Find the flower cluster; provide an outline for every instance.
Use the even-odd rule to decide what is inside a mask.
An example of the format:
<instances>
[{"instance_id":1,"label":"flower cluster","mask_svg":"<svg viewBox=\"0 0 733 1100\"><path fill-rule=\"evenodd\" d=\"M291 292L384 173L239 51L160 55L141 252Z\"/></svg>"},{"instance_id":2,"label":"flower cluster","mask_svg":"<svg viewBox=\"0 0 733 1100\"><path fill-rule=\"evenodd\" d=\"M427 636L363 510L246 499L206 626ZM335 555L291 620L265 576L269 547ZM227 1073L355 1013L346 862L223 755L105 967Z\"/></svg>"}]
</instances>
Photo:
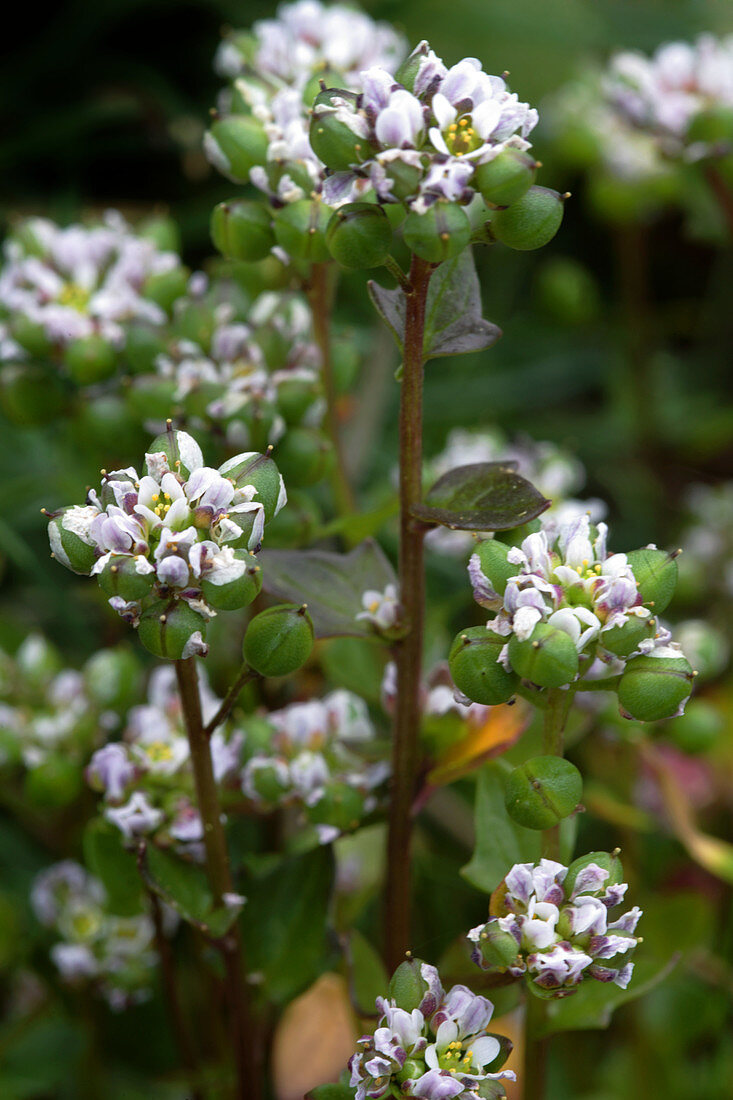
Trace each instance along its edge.
<instances>
[{"instance_id":1,"label":"flower cluster","mask_svg":"<svg viewBox=\"0 0 733 1100\"><path fill-rule=\"evenodd\" d=\"M7 335L30 355L48 354L89 338L99 338L115 350L125 346L127 324L135 321L158 326L166 320L166 312L156 300L156 285L163 277L185 283L185 275L175 252L160 251L152 241L136 235L118 212L109 211L101 225L60 227L46 218L32 218L22 223L6 241L4 263L0 275L0 310L7 318ZM6 351L11 353L17 350L13 344Z\"/></svg>"},{"instance_id":2,"label":"flower cluster","mask_svg":"<svg viewBox=\"0 0 733 1100\"><path fill-rule=\"evenodd\" d=\"M200 856L203 829L199 812L196 806L189 748L174 671L171 666L160 666L151 675L147 703L134 707L129 711L122 741L108 743L94 753L86 770L88 783L104 796L104 817L122 831L125 840L132 842L143 835L164 846L176 845L192 857ZM236 787L236 775L241 763L242 735L218 729L211 737L210 746L215 781L223 787ZM220 702L211 692L203 669L199 667L199 686L204 723L214 717Z\"/></svg>"},{"instance_id":3,"label":"flower cluster","mask_svg":"<svg viewBox=\"0 0 733 1100\"><path fill-rule=\"evenodd\" d=\"M675 42L662 45L651 58L637 52L622 52L612 59L605 85L608 101L633 125L657 137L663 152L673 156L683 154L691 160L715 152L716 140L723 137L724 152L730 148L731 133L729 120L725 125L727 132L716 133L715 116L733 107L733 35L720 40L707 33L693 43Z\"/></svg>"},{"instance_id":4,"label":"flower cluster","mask_svg":"<svg viewBox=\"0 0 733 1100\"><path fill-rule=\"evenodd\" d=\"M509 148L522 152L530 147L527 137L538 121L537 112L508 91L503 78L484 73L478 60L469 57L448 69L424 41L418 46L401 70L409 87L399 82L384 68L372 67L361 74L362 92L356 96L334 90L319 97L313 111L312 136L334 122L344 129L335 132L344 142L350 133L354 151L349 165L328 164L336 169L323 186L324 200L334 207L357 199L370 187L384 203L404 202L417 213L423 213L439 199L466 203L479 188L474 174Z\"/></svg>"},{"instance_id":5,"label":"flower cluster","mask_svg":"<svg viewBox=\"0 0 733 1100\"><path fill-rule=\"evenodd\" d=\"M630 956L639 941L633 934L642 914L637 906L610 923L607 912L623 900L628 885L620 881L618 859L602 852L577 861L568 868L551 860L515 865L507 875L497 894L496 916L467 933L473 947L473 960L484 969L501 968L516 977L526 976L530 990L541 995L560 997L573 993L584 979L590 977L626 988L634 971Z\"/></svg>"},{"instance_id":6,"label":"flower cluster","mask_svg":"<svg viewBox=\"0 0 733 1100\"><path fill-rule=\"evenodd\" d=\"M367 752L376 735L363 699L345 690L337 690L322 699L293 704L267 715L264 723L245 722L245 755L250 754L242 772L242 789L255 805L264 811L287 805L300 807L308 821L315 825L322 843L331 842L340 832L353 830L377 803L373 791L387 779L390 767L382 760L370 761Z\"/></svg>"},{"instance_id":7,"label":"flower cluster","mask_svg":"<svg viewBox=\"0 0 733 1100\"><path fill-rule=\"evenodd\" d=\"M38 922L61 938L51 949L51 957L63 980L72 985L91 983L100 991L113 1009L120 1010L146 999L150 994L158 957L153 947L154 931L152 922L146 914L122 917L109 912L104 887L80 865L68 859L43 870L34 881L31 893L31 903Z\"/></svg>"},{"instance_id":8,"label":"flower cluster","mask_svg":"<svg viewBox=\"0 0 733 1100\"><path fill-rule=\"evenodd\" d=\"M247 605L257 593L262 582L252 554L260 548L266 519L274 517L287 500L282 479L270 457L255 453L239 454L216 469L204 466L202 453L196 441L187 433L170 431L156 440L145 458L147 473L142 477L132 468L104 473L100 492L90 491L85 506L74 506L53 515L48 527L53 556L73 571L96 575L113 608L124 618L140 628L142 642L158 656L186 657L207 652L202 633L215 608L234 609Z\"/></svg>"},{"instance_id":9,"label":"flower cluster","mask_svg":"<svg viewBox=\"0 0 733 1100\"><path fill-rule=\"evenodd\" d=\"M492 1003L459 984L445 993L436 968L424 963L418 963L423 994L409 1000L379 997L376 1003L381 1019L373 1034L363 1036L349 1064L356 1100L372 1100L401 1094L435 1100L463 1097L470 1100L505 1096L502 1079L514 1080L514 1072L500 1070L511 1048L507 1041L486 1032L493 1013ZM410 1009L400 1006L400 1001L419 1005Z\"/></svg>"}]
</instances>

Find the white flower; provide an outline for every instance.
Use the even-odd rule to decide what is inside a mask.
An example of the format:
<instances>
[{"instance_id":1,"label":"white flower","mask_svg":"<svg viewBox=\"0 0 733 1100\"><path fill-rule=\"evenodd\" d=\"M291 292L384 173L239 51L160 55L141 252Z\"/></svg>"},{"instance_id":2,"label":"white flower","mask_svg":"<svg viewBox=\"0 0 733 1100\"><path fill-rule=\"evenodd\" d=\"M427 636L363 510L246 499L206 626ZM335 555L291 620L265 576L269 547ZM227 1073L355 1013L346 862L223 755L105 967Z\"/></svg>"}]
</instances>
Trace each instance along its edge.
<instances>
[{"instance_id":1,"label":"white flower","mask_svg":"<svg viewBox=\"0 0 733 1100\"><path fill-rule=\"evenodd\" d=\"M379 632L392 630L399 624L401 609L396 586L390 584L385 587L384 591L370 590L365 591L362 596L362 605L365 609L356 615L356 619L371 622Z\"/></svg>"},{"instance_id":2,"label":"white flower","mask_svg":"<svg viewBox=\"0 0 733 1100\"><path fill-rule=\"evenodd\" d=\"M163 819L163 813L151 805L146 794L140 791L135 791L128 802L118 808L108 807L103 816L119 828L125 838L129 839L152 832L160 825Z\"/></svg>"}]
</instances>

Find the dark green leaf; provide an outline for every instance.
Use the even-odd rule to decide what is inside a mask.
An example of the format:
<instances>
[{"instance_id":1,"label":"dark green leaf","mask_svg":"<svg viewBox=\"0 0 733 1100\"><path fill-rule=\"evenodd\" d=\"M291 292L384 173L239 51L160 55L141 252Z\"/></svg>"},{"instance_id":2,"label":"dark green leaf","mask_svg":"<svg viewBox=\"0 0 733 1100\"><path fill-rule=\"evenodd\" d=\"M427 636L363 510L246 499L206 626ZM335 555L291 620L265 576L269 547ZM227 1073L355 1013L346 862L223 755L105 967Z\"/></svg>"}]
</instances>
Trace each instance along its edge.
<instances>
[{"instance_id":1,"label":"dark green leaf","mask_svg":"<svg viewBox=\"0 0 733 1100\"><path fill-rule=\"evenodd\" d=\"M369 623L355 617L363 610L362 595L367 589L383 592L387 585L396 585L394 570L378 544L372 540L367 540L347 554L318 550L271 550L261 552L258 559L263 568L264 588L272 595L280 599L307 604L318 637L351 635L373 637L373 631Z\"/></svg>"},{"instance_id":2,"label":"dark green leaf","mask_svg":"<svg viewBox=\"0 0 733 1100\"><path fill-rule=\"evenodd\" d=\"M111 911L120 916L133 916L142 910L141 881L134 854L125 849L120 830L101 818L91 820L85 830L83 842L85 861L90 871L103 883Z\"/></svg>"},{"instance_id":3,"label":"dark green leaf","mask_svg":"<svg viewBox=\"0 0 733 1100\"><path fill-rule=\"evenodd\" d=\"M423 521L460 530L491 531L506 530L525 524L540 515L551 503L528 481L519 475L508 463L488 462L462 466L450 471L439 479L426 495L425 503L414 508L414 514Z\"/></svg>"},{"instance_id":4,"label":"dark green leaf","mask_svg":"<svg viewBox=\"0 0 733 1100\"><path fill-rule=\"evenodd\" d=\"M375 1014L375 1004L377 997L386 996L389 977L380 956L372 945L357 930L353 930L349 938L349 985L354 1006L359 1013L367 1016Z\"/></svg>"},{"instance_id":5,"label":"dark green leaf","mask_svg":"<svg viewBox=\"0 0 733 1100\"><path fill-rule=\"evenodd\" d=\"M461 874L473 885L485 892L492 893L515 863L538 861L541 853L541 834L516 824L507 815L504 797L504 785L500 766L491 762L482 768L478 777L475 814L476 845L471 861L461 870Z\"/></svg>"},{"instance_id":6,"label":"dark green leaf","mask_svg":"<svg viewBox=\"0 0 733 1100\"><path fill-rule=\"evenodd\" d=\"M150 844L140 856L140 868L148 887L178 912L183 919L201 929L214 938L220 938L226 933L239 914L238 906L213 908L213 898L204 869Z\"/></svg>"}]
</instances>

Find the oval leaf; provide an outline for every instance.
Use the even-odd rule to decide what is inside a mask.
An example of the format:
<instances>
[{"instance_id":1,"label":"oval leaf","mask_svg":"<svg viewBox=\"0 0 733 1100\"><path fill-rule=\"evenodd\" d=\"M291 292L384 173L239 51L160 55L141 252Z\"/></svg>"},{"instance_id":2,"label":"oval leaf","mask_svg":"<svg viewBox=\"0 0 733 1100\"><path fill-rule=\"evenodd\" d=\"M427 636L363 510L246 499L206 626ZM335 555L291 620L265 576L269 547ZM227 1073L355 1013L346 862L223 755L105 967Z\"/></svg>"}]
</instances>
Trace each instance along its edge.
<instances>
[{"instance_id":1,"label":"oval leaf","mask_svg":"<svg viewBox=\"0 0 733 1100\"><path fill-rule=\"evenodd\" d=\"M521 476L508 463L488 462L465 465L450 471L439 479L428 492L424 503L413 508L413 514L424 522L459 530L485 531L508 530L533 520L549 507L550 503L531 483Z\"/></svg>"}]
</instances>

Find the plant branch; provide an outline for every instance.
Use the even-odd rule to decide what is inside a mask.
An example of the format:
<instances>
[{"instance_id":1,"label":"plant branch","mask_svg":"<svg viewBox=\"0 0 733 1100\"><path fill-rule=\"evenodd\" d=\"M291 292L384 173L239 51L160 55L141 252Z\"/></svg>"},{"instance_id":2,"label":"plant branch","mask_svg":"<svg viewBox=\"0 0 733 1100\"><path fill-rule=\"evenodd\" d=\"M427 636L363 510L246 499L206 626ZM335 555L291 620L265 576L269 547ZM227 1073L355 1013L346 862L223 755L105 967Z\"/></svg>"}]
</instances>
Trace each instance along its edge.
<instances>
[{"instance_id":1,"label":"plant branch","mask_svg":"<svg viewBox=\"0 0 733 1100\"><path fill-rule=\"evenodd\" d=\"M205 737L209 739L217 728L227 719L233 708L241 691L246 684L259 677L259 674L245 663L240 670L235 680L228 690L226 695L219 708L204 730Z\"/></svg>"},{"instance_id":2,"label":"plant branch","mask_svg":"<svg viewBox=\"0 0 733 1100\"><path fill-rule=\"evenodd\" d=\"M547 695L547 707L544 713L543 740L543 752L547 755L564 756L563 735L569 709L575 693L569 689L549 689ZM559 824L542 832L542 857L559 860L560 844Z\"/></svg>"},{"instance_id":3,"label":"plant branch","mask_svg":"<svg viewBox=\"0 0 733 1100\"><path fill-rule=\"evenodd\" d=\"M733 240L733 192L716 166L712 163L708 163L705 168L705 175L708 183L717 201L726 223L731 240Z\"/></svg>"},{"instance_id":4,"label":"plant branch","mask_svg":"<svg viewBox=\"0 0 733 1100\"><path fill-rule=\"evenodd\" d=\"M410 843L412 828L412 807L416 792L419 757L420 697L424 611L423 525L413 517L412 510L422 499L422 417L425 309L432 267L423 260L413 256L410 273L411 293L407 293L399 422L400 456L400 533L399 566L400 595L406 633L395 645L397 672L397 696L394 721L391 798L388 830L385 941L387 966L396 969L410 944Z\"/></svg>"}]
</instances>

